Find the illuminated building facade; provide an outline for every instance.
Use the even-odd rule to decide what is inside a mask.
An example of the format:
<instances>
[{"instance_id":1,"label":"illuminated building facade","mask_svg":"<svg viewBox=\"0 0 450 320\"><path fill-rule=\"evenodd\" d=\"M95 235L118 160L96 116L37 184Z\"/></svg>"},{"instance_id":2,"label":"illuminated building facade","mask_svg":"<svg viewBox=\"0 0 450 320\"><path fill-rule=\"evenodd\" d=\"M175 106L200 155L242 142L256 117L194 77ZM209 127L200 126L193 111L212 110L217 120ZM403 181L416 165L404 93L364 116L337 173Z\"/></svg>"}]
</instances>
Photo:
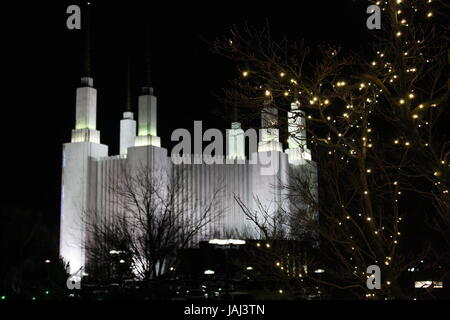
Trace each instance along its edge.
<instances>
[{"instance_id":1,"label":"illuminated building facade","mask_svg":"<svg viewBox=\"0 0 450 320\"><path fill-rule=\"evenodd\" d=\"M60 244L60 255L70 263L70 271L74 272L85 266L87 262L85 245L89 236L86 224L90 212L96 212L102 221L108 221L124 213L117 195L110 191L114 185L120 182L124 167L132 169L144 165L147 170L151 170L161 185L169 182L168 176L183 175L182 192L177 193L178 203L194 217L204 206L213 201L212 213L221 212L220 217L209 224L196 238L196 242L203 240L227 238L234 236L244 236L257 240L260 236L259 231L253 223L247 219L237 198L252 212L258 212L262 207L268 214L275 214L278 210L290 211L292 205L287 199L285 185L289 184L290 176L299 172L308 173L312 178L312 186L317 193L317 169L305 142L306 135L304 115L297 104L293 103L289 115L289 132L300 139L289 138L289 148L284 152L279 138L279 133L275 126L277 122L277 110L269 106L262 108L262 121L256 150L246 157L245 146L245 136L240 123L235 120L227 132L227 150L224 163L209 163L204 159L199 163L178 162L173 160L167 150L161 146L161 140L157 133L157 99L151 87L144 87L138 100L138 120L134 120L134 115L129 105L120 122L120 155L109 155L108 146L100 143L100 133L96 128L97 93L91 77L84 77L76 93L76 120L71 142L63 144Z\"/></svg>"}]
</instances>

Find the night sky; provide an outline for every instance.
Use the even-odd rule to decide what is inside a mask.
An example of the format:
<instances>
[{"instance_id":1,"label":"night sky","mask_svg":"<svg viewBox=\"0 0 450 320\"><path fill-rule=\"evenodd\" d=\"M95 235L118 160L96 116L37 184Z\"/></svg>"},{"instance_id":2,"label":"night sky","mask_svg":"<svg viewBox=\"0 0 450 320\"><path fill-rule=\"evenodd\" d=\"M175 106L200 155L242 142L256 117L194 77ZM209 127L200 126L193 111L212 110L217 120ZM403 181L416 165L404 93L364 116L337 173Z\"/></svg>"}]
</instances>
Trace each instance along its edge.
<instances>
[{"instance_id":1,"label":"night sky","mask_svg":"<svg viewBox=\"0 0 450 320\"><path fill-rule=\"evenodd\" d=\"M224 130L228 124L216 115L223 107L214 95L238 74L237 66L210 51L208 41L225 34L233 24L263 25L268 21L275 36L286 34L292 41L304 38L311 47L324 41L352 49L363 48L371 36L365 26L367 1L317 1L273 1L270 5L259 1L185 1L181 4L170 1L127 1L117 2L92 0L92 70L95 86L98 90L97 129L101 131L101 141L109 146L109 155L116 155L119 149L119 124L125 105L127 55L131 57L133 111L137 114L137 96L144 79L145 62L144 57L146 23L150 23L151 36L152 82L158 101L158 134L162 139L162 146L170 149L170 133L177 128L192 128L194 120L203 120L203 128L216 127ZM2 4L3 57L3 87L2 120L3 160L3 198L0 206L26 208L43 212L49 224L58 227L59 219L62 144L70 141L70 135L75 123L75 91L82 75L83 45L82 32L66 29L66 7L71 4L82 4L78 1L32 1Z\"/></svg>"}]
</instances>

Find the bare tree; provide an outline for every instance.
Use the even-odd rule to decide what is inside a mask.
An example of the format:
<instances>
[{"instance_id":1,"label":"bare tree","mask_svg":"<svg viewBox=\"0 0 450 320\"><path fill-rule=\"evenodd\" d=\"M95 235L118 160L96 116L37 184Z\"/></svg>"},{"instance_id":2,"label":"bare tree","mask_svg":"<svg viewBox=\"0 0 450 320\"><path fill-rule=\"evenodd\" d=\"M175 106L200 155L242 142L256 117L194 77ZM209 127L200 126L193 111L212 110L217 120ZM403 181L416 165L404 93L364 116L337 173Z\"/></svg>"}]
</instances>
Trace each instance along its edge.
<instances>
[{"instance_id":1,"label":"bare tree","mask_svg":"<svg viewBox=\"0 0 450 320\"><path fill-rule=\"evenodd\" d=\"M176 174L162 170L156 171L143 163L132 167L122 166L120 178L117 183L105 187L114 195L117 211L112 219L105 219L105 213L99 212L92 213L88 228L91 235L87 251L94 268L100 266L104 274L120 271L120 275L131 274L136 278L145 281L157 278L165 273L174 264L178 250L194 245L194 242L206 232L206 228L218 218L220 214L214 207L214 197L220 191L216 189L208 203L202 203L196 207L192 205L198 199L191 199L186 195L191 194L185 183L185 176L181 174ZM111 271L111 266L116 269Z\"/></svg>"},{"instance_id":2,"label":"bare tree","mask_svg":"<svg viewBox=\"0 0 450 320\"><path fill-rule=\"evenodd\" d=\"M262 104L267 100L285 116L291 103L299 104L307 119L308 137L299 137L300 127L289 135L294 139L306 139L318 163L319 173L319 199L310 190L311 181L301 176L294 176L286 187L292 201L303 205L294 208L282 220L290 225L290 230L295 230L297 226L305 226L319 234L324 255L321 262L327 266L328 280L316 279L320 283L336 289L342 289L358 298L409 298L411 285L404 275L407 270L421 261L425 261L420 267L435 270L449 264L449 168L448 159L450 152L446 127L448 116L448 91L446 33L448 29L439 2L410 1L406 2L389 0L378 4L383 8L383 27L370 44L372 51L367 54L345 54L342 49L323 45L312 50L301 43L274 39L268 28L263 30L249 27L231 30L231 35L218 40L214 45L214 51L235 61L240 65L242 77L232 83L234 87L224 90L225 101L232 105L238 105L248 124L260 115ZM382 268L382 290L372 291L366 287L366 267L375 264ZM319 212L320 219L311 219L311 209ZM443 273L438 277L449 277Z\"/></svg>"},{"instance_id":3,"label":"bare tree","mask_svg":"<svg viewBox=\"0 0 450 320\"><path fill-rule=\"evenodd\" d=\"M247 259L252 268L251 274L254 280L264 283L265 291L272 292L269 299L280 298L303 298L324 296L319 287L308 278L308 272L318 269L318 255L317 245L318 241L317 234L305 225L304 217L309 217L308 222L317 222L316 212L314 208L308 208L304 199L294 205L302 211L302 221L294 220L299 215L297 211L285 210L282 206L276 210L270 210L264 206L258 196L255 196L256 207L252 209L237 196L235 198L247 219L251 221L259 231L260 236L255 244L256 248L252 247L248 248L246 254ZM309 187L303 190L310 190L312 198L317 199L316 189ZM284 201L289 201L288 196ZM240 237L245 237L245 234Z\"/></svg>"}]
</instances>

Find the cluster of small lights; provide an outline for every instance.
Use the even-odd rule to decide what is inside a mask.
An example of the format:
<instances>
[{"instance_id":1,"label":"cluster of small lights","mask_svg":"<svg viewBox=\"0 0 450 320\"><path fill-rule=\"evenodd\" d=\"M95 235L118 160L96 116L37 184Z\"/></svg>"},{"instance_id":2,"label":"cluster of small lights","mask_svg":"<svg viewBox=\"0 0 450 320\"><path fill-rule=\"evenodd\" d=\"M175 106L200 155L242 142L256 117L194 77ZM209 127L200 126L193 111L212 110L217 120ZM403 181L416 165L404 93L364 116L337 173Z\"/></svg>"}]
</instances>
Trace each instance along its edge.
<instances>
[{"instance_id":1,"label":"cluster of small lights","mask_svg":"<svg viewBox=\"0 0 450 320\"><path fill-rule=\"evenodd\" d=\"M320 137L312 137L312 143L328 144L327 154L332 157L340 158L348 163L348 159L359 154L364 147L376 149L376 142L371 140L377 128L371 128L366 120L364 124L360 116L362 103L351 101L345 106L345 110L330 114L326 108L321 106L333 107L337 105L332 95L326 95L319 92L311 92L302 89L304 96L300 98L307 108L314 110L327 110L324 115L313 112L304 115L307 119L324 123L332 129ZM409 34L408 29L413 20L406 16L408 1L396 0L398 20L398 27L392 31L397 40L403 47L397 52L405 62L402 68L397 68L397 63L389 62L392 53L387 49L378 52L374 59L373 56L368 64L374 72L378 74L388 89L397 87L404 76L411 78L415 77L417 72L424 69L418 65L414 65L414 58L421 54L410 48L416 44L422 44L424 39L408 41ZM392 92L400 93L393 98L394 104L406 111L410 110L409 115L414 123L419 129L430 124L425 119L427 108L438 107L435 103L424 102L421 91L407 90L401 92L393 90ZM365 98L360 100L374 110L378 100L378 95L373 94L375 85L365 80L356 82L339 79L331 82L333 89L340 93L355 89ZM378 225L377 217L369 216L364 212L356 215L370 228L372 236L389 238L393 245L398 245L400 232ZM393 150L411 150L421 142L398 135L388 139L387 144L394 143ZM354 223L356 214L348 213L346 210L340 221L336 221L337 225L341 227ZM298 99L297 90L287 90L284 86L278 93L287 97L293 96L293 100ZM398 200L402 194L399 181L392 181L395 191L395 202L398 207ZM298 81L280 71L279 76L294 85L298 85ZM376 167L364 169L369 178L376 176ZM375 191L368 187L362 190L365 199L369 198ZM386 257L380 261L387 266L392 265L392 257ZM428 11L425 16L429 18L433 17L433 11ZM387 5L389 1L377 1L378 5ZM402 222L402 217L397 217L393 222L398 223ZM271 96L272 92L266 89L265 96ZM343 155L341 146L349 152ZM439 170L435 170L434 176L439 177ZM383 89L376 89L376 93L382 93ZM250 73L244 71L243 76L247 77ZM357 251L357 247L351 246L352 251ZM284 267L277 261L277 267ZM442 190L443 193L448 194L448 190ZM386 282L387 286L391 284L390 280ZM355 132L361 135L355 137ZM427 147L428 143L421 143ZM332 143L337 144L334 149ZM365 297L371 297L370 293Z\"/></svg>"}]
</instances>

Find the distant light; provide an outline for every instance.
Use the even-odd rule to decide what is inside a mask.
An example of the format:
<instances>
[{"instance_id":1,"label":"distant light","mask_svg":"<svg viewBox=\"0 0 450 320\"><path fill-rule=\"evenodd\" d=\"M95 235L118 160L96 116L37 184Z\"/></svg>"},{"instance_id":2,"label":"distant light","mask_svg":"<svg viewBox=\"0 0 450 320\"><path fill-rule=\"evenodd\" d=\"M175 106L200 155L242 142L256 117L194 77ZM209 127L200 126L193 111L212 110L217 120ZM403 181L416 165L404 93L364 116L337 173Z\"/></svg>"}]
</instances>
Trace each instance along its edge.
<instances>
[{"instance_id":1,"label":"distant light","mask_svg":"<svg viewBox=\"0 0 450 320\"><path fill-rule=\"evenodd\" d=\"M45 291L46 296L47 295L51 292L47 290L48 291Z\"/></svg>"},{"instance_id":2,"label":"distant light","mask_svg":"<svg viewBox=\"0 0 450 320\"><path fill-rule=\"evenodd\" d=\"M283 294L283 290L281 289L277 292L279 292L279 294Z\"/></svg>"},{"instance_id":3,"label":"distant light","mask_svg":"<svg viewBox=\"0 0 450 320\"><path fill-rule=\"evenodd\" d=\"M208 241L209 244L222 245L243 245L247 242L245 240L233 239L213 239Z\"/></svg>"},{"instance_id":4,"label":"distant light","mask_svg":"<svg viewBox=\"0 0 450 320\"><path fill-rule=\"evenodd\" d=\"M245 270L249 270L249 271L253 270L253 267L249 266L245 268L247 269Z\"/></svg>"},{"instance_id":5,"label":"distant light","mask_svg":"<svg viewBox=\"0 0 450 320\"><path fill-rule=\"evenodd\" d=\"M125 260L122 259L118 262L122 264L125 263Z\"/></svg>"},{"instance_id":6,"label":"distant light","mask_svg":"<svg viewBox=\"0 0 450 320\"><path fill-rule=\"evenodd\" d=\"M326 271L323 269L317 269L313 272L318 273L323 273Z\"/></svg>"},{"instance_id":7,"label":"distant light","mask_svg":"<svg viewBox=\"0 0 450 320\"><path fill-rule=\"evenodd\" d=\"M6 300L6 296L1 296L0 299L2 300Z\"/></svg>"},{"instance_id":8,"label":"distant light","mask_svg":"<svg viewBox=\"0 0 450 320\"><path fill-rule=\"evenodd\" d=\"M211 275L215 274L215 271L213 270L205 270L204 273L206 275Z\"/></svg>"},{"instance_id":9,"label":"distant light","mask_svg":"<svg viewBox=\"0 0 450 320\"><path fill-rule=\"evenodd\" d=\"M51 262L48 258L47 260L43 261L47 264L51 263Z\"/></svg>"}]
</instances>

